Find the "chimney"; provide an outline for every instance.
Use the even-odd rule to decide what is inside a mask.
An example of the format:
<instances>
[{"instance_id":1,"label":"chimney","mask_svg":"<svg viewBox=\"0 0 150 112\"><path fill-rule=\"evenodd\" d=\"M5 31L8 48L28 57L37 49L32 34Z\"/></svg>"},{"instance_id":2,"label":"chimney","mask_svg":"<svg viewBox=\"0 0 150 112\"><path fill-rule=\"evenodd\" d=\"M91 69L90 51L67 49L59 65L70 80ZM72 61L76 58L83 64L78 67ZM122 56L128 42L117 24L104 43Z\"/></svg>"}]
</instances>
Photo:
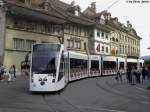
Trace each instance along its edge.
<instances>
[{"instance_id":1,"label":"chimney","mask_svg":"<svg viewBox=\"0 0 150 112\"><path fill-rule=\"evenodd\" d=\"M75 1L72 1L70 5L72 6L70 7L74 7L75 5Z\"/></svg>"},{"instance_id":2,"label":"chimney","mask_svg":"<svg viewBox=\"0 0 150 112\"><path fill-rule=\"evenodd\" d=\"M92 2L91 5L91 7L94 13L96 13L96 2Z\"/></svg>"}]
</instances>

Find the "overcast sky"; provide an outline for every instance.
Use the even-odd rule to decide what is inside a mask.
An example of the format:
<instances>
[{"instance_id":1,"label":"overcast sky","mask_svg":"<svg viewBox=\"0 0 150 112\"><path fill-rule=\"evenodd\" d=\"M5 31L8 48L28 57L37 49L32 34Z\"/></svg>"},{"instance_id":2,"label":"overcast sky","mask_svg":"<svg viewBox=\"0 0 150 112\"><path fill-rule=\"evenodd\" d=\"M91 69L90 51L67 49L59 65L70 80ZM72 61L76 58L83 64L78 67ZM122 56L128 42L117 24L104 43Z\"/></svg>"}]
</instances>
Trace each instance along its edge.
<instances>
[{"instance_id":1,"label":"overcast sky","mask_svg":"<svg viewBox=\"0 0 150 112\"><path fill-rule=\"evenodd\" d=\"M141 47L141 56L150 55L150 50L146 49L149 47L150 47L150 0L78 0L74 0L76 4L77 6L77 4L81 6L82 11L89 6L90 6L91 2L96 2L97 8L97 12L99 12L106 9L110 6L115 2L116 2L113 6L108 9L108 13L109 11L112 15L112 17L118 17L119 21L125 24L126 24L127 19L128 20L132 23L133 29L134 27L137 32L137 33L141 38L142 36ZM73 0L60 0L70 4ZM139 1L140 3L130 3L126 1ZM142 1L146 1L146 3L142 3L140 2Z\"/></svg>"}]
</instances>

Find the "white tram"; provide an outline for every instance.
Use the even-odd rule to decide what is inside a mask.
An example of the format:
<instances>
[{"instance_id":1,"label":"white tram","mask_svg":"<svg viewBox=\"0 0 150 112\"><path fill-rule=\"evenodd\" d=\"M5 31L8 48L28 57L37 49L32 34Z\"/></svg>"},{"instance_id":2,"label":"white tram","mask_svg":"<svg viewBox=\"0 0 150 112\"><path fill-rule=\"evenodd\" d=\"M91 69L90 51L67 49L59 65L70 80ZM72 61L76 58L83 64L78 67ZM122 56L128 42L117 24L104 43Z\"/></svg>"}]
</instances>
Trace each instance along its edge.
<instances>
[{"instance_id":1,"label":"white tram","mask_svg":"<svg viewBox=\"0 0 150 112\"><path fill-rule=\"evenodd\" d=\"M62 55L63 49L64 49L62 45L58 44L35 44L34 46L33 44L32 53L30 75L30 91L45 91L43 92L50 91L57 91L65 87L65 86L68 82L68 74L64 74L65 69L62 67L64 67L64 63L62 63L64 56Z\"/></svg>"},{"instance_id":2,"label":"white tram","mask_svg":"<svg viewBox=\"0 0 150 112\"><path fill-rule=\"evenodd\" d=\"M144 61L140 59L139 60L135 59L127 59L119 57L110 56L90 55L78 53L71 51L66 51L64 50L64 46L60 44L49 44L43 43L41 44L34 44L32 48L31 60L30 71L30 88L29 86L30 91L37 92L44 92L57 91L62 89L66 86L69 81L73 81L89 77L100 76L108 75L112 75L116 74L117 70L120 69L124 74L126 71L126 66L136 66L139 64L142 68Z\"/></svg>"}]
</instances>

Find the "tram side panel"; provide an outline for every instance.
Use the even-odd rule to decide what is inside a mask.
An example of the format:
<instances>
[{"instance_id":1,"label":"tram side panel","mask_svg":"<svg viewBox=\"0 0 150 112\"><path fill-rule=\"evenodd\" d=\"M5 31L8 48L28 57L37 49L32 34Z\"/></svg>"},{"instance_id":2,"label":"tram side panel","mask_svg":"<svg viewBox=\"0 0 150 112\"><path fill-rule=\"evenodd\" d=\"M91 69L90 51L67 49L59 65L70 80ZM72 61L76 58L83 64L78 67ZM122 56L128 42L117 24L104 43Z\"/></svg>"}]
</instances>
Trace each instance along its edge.
<instances>
[{"instance_id":1,"label":"tram side panel","mask_svg":"<svg viewBox=\"0 0 150 112\"><path fill-rule=\"evenodd\" d=\"M118 70L120 70L120 72L124 74L125 72L126 74L126 59L124 58L118 57Z\"/></svg>"},{"instance_id":2,"label":"tram side panel","mask_svg":"<svg viewBox=\"0 0 150 112\"><path fill-rule=\"evenodd\" d=\"M80 54L78 53L72 52L70 53L69 54L69 67L70 65L69 72L70 72L69 75L69 81L79 80L80 79L88 77L88 59L87 55Z\"/></svg>"},{"instance_id":3,"label":"tram side panel","mask_svg":"<svg viewBox=\"0 0 150 112\"><path fill-rule=\"evenodd\" d=\"M133 68L137 68L138 67L138 63L137 59L127 59L127 69L131 70Z\"/></svg>"},{"instance_id":4,"label":"tram side panel","mask_svg":"<svg viewBox=\"0 0 150 112\"><path fill-rule=\"evenodd\" d=\"M102 72L103 70L102 74L103 76L108 75L113 75L117 73L117 58L112 56L105 56L107 57L103 57L103 61L102 62L103 67L102 70L103 68Z\"/></svg>"},{"instance_id":5,"label":"tram side panel","mask_svg":"<svg viewBox=\"0 0 150 112\"><path fill-rule=\"evenodd\" d=\"M89 75L90 77L97 76L101 76L101 57L97 55L89 55Z\"/></svg>"}]
</instances>

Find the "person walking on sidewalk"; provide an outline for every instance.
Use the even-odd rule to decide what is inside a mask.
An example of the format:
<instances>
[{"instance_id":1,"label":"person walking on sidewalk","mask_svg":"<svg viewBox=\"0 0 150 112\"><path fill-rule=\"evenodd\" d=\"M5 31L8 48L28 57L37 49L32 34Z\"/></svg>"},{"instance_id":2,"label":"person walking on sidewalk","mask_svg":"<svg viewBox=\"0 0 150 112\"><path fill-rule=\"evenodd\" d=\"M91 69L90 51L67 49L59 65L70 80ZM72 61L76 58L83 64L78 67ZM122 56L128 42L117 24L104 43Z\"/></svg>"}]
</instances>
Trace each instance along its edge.
<instances>
[{"instance_id":1,"label":"person walking on sidewalk","mask_svg":"<svg viewBox=\"0 0 150 112\"><path fill-rule=\"evenodd\" d=\"M9 70L9 76L8 81L16 81L14 80L14 76L15 70L14 65L12 65Z\"/></svg>"},{"instance_id":2,"label":"person walking on sidewalk","mask_svg":"<svg viewBox=\"0 0 150 112\"><path fill-rule=\"evenodd\" d=\"M130 83L132 82L131 75L131 68L128 68L127 71L126 76L127 74L126 78L127 76L127 82Z\"/></svg>"},{"instance_id":3,"label":"person walking on sidewalk","mask_svg":"<svg viewBox=\"0 0 150 112\"><path fill-rule=\"evenodd\" d=\"M16 78L16 69L15 65L13 65L14 71L14 78Z\"/></svg>"},{"instance_id":4,"label":"person walking on sidewalk","mask_svg":"<svg viewBox=\"0 0 150 112\"><path fill-rule=\"evenodd\" d=\"M136 78L137 72L134 66L133 65L131 72L131 77L132 81L131 85L135 85Z\"/></svg>"},{"instance_id":5,"label":"person walking on sidewalk","mask_svg":"<svg viewBox=\"0 0 150 112\"><path fill-rule=\"evenodd\" d=\"M137 83L139 83L140 85L141 81L141 70L140 67L137 71Z\"/></svg>"},{"instance_id":6,"label":"person walking on sidewalk","mask_svg":"<svg viewBox=\"0 0 150 112\"><path fill-rule=\"evenodd\" d=\"M145 80L145 78L147 74L147 71L144 66L142 69L142 84Z\"/></svg>"},{"instance_id":7,"label":"person walking on sidewalk","mask_svg":"<svg viewBox=\"0 0 150 112\"><path fill-rule=\"evenodd\" d=\"M150 65L147 70L147 77L149 85L147 89L150 90Z\"/></svg>"},{"instance_id":8,"label":"person walking on sidewalk","mask_svg":"<svg viewBox=\"0 0 150 112\"><path fill-rule=\"evenodd\" d=\"M119 70L117 72L117 79L119 82L119 79L122 84L122 75L120 67Z\"/></svg>"},{"instance_id":9,"label":"person walking on sidewalk","mask_svg":"<svg viewBox=\"0 0 150 112\"><path fill-rule=\"evenodd\" d=\"M0 63L0 82L2 79L2 65Z\"/></svg>"},{"instance_id":10,"label":"person walking on sidewalk","mask_svg":"<svg viewBox=\"0 0 150 112\"><path fill-rule=\"evenodd\" d=\"M0 81L4 80L3 79L4 69L4 67L1 63L0 66Z\"/></svg>"}]
</instances>

